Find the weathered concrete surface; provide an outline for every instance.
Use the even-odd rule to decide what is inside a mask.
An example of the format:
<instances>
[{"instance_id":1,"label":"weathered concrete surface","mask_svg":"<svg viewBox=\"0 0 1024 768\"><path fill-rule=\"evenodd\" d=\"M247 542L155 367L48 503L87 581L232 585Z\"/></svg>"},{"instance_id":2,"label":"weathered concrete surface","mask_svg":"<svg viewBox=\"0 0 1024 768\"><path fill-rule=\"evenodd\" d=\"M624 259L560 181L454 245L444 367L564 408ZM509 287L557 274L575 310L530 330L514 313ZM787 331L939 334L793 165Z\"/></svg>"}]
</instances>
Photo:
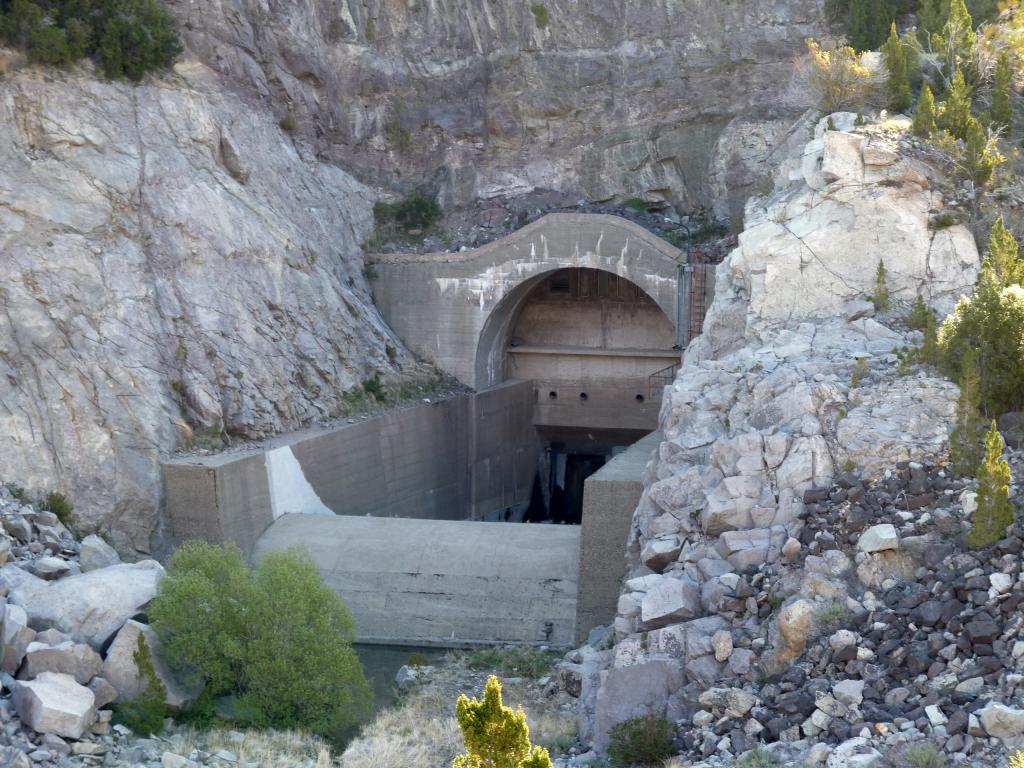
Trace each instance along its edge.
<instances>
[{"instance_id":1,"label":"weathered concrete surface","mask_svg":"<svg viewBox=\"0 0 1024 768\"><path fill-rule=\"evenodd\" d=\"M275 519L294 513L360 516L447 519L477 517L530 500L539 444L531 419L534 396L530 382L514 382L480 393L395 411L364 421L324 430L309 430L280 437L255 451L181 458L164 464L168 512L176 541L196 538L214 542L233 541L247 554Z\"/></svg>"},{"instance_id":2,"label":"weathered concrete surface","mask_svg":"<svg viewBox=\"0 0 1024 768\"><path fill-rule=\"evenodd\" d=\"M353 613L360 642L394 644L459 646L486 643L545 643L560 646L572 645L574 634L580 531L576 526L565 526L306 515L289 515L275 522L258 541L253 555L256 560L271 551L298 545L308 547L327 584L338 591Z\"/></svg>"},{"instance_id":3,"label":"weathered concrete surface","mask_svg":"<svg viewBox=\"0 0 1024 768\"><path fill-rule=\"evenodd\" d=\"M661 433L653 432L613 459L586 480L580 546L580 576L577 595L576 642L581 643L595 626L612 623L616 615L616 606L621 588L621 581L626 569L626 545L633 516L643 491L643 472L662 439Z\"/></svg>"},{"instance_id":4,"label":"weathered concrete surface","mask_svg":"<svg viewBox=\"0 0 1024 768\"><path fill-rule=\"evenodd\" d=\"M375 274L372 285L376 303L387 321L409 348L478 390L492 386L512 376L529 377L536 373L526 360L531 344L516 353L517 364L510 364L509 350L520 322L532 322L523 312L545 279L562 269L588 269L616 276L617 284L636 292L632 308L644 307L649 318L618 318L608 324L620 333L602 332L567 343L563 338L540 345L573 348L561 350L567 370L572 368L570 351L579 352L608 369L610 359L619 353L640 361L649 373L672 364L679 356L671 354L679 312L686 306L679 306L680 269L686 258L678 249L630 222L614 216L578 214L551 214L499 241L462 253L368 255ZM581 368L575 378L582 382L592 377ZM653 309L660 308L664 322L656 321ZM636 391L627 396L635 403Z\"/></svg>"}]
</instances>

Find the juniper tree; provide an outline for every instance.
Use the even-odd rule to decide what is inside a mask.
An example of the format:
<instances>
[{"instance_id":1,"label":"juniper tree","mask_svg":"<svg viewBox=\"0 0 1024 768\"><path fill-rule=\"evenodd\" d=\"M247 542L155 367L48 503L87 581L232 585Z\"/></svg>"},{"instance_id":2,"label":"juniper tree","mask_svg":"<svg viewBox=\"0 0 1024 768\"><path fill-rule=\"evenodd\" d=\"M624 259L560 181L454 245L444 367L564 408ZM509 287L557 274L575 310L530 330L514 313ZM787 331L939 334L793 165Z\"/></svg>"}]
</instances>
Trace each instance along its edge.
<instances>
[{"instance_id":1,"label":"juniper tree","mask_svg":"<svg viewBox=\"0 0 1024 768\"><path fill-rule=\"evenodd\" d=\"M971 117L971 87L967 84L962 71L958 68L954 74L941 111L939 123L941 127L950 133L954 138L966 140L969 121Z\"/></svg>"},{"instance_id":2,"label":"juniper tree","mask_svg":"<svg viewBox=\"0 0 1024 768\"><path fill-rule=\"evenodd\" d=\"M955 58L956 66L969 59L975 43L975 36L973 20L964 0L950 0L948 17L943 27L943 37Z\"/></svg>"},{"instance_id":3,"label":"juniper tree","mask_svg":"<svg viewBox=\"0 0 1024 768\"><path fill-rule=\"evenodd\" d=\"M883 261L879 260L876 271L875 284L875 291L871 298L877 311L882 312L888 311L890 307L890 296L887 284L887 272Z\"/></svg>"},{"instance_id":4,"label":"juniper tree","mask_svg":"<svg viewBox=\"0 0 1024 768\"><path fill-rule=\"evenodd\" d=\"M1005 159L999 152L995 140L989 136L985 129L977 118L969 116L967 122L964 151L960 154L963 167L969 177L977 186L982 187L990 182L997 166Z\"/></svg>"},{"instance_id":5,"label":"juniper tree","mask_svg":"<svg viewBox=\"0 0 1024 768\"><path fill-rule=\"evenodd\" d=\"M531 748L528 727L524 713L521 708L514 710L502 704L501 682L492 674L486 682L483 700L471 699L462 694L456 703L456 719L463 734L467 754L457 756L452 763L452 768L553 768L547 749L540 747Z\"/></svg>"},{"instance_id":6,"label":"juniper tree","mask_svg":"<svg viewBox=\"0 0 1024 768\"><path fill-rule=\"evenodd\" d=\"M982 458L981 443L984 425L980 412L980 381L976 353L971 348L964 356L959 384L960 390L957 406L955 427L950 436L950 456L954 470L961 475L975 474Z\"/></svg>"},{"instance_id":7,"label":"juniper tree","mask_svg":"<svg viewBox=\"0 0 1024 768\"><path fill-rule=\"evenodd\" d=\"M977 507L972 516L972 527L966 536L970 546L977 548L989 546L1003 537L1014 519L1014 508L1009 499L1009 486L1011 475L1009 464L1002 456L1004 444L994 419L985 438L985 455L978 469Z\"/></svg>"},{"instance_id":8,"label":"juniper tree","mask_svg":"<svg viewBox=\"0 0 1024 768\"><path fill-rule=\"evenodd\" d=\"M850 45L857 51L875 50L884 42L889 25L893 17L893 11L889 4L888 0L850 0L850 9L849 36Z\"/></svg>"},{"instance_id":9,"label":"juniper tree","mask_svg":"<svg viewBox=\"0 0 1024 768\"><path fill-rule=\"evenodd\" d=\"M911 95L908 72L908 61L905 47L897 33L895 22L892 22L888 38L882 48L887 74L888 103L890 109L899 112L905 112L911 105Z\"/></svg>"},{"instance_id":10,"label":"juniper tree","mask_svg":"<svg viewBox=\"0 0 1024 768\"><path fill-rule=\"evenodd\" d=\"M913 120L913 132L917 135L923 137L929 137L936 131L934 95L927 81L922 87L918 105Z\"/></svg>"},{"instance_id":11,"label":"juniper tree","mask_svg":"<svg viewBox=\"0 0 1024 768\"><path fill-rule=\"evenodd\" d=\"M1011 100L1012 70L1008 53L1004 50L998 57L994 73L992 99L990 109L990 115L993 125L1007 132L1012 128L1012 109Z\"/></svg>"},{"instance_id":12,"label":"juniper tree","mask_svg":"<svg viewBox=\"0 0 1024 768\"><path fill-rule=\"evenodd\" d=\"M991 230L988 243L989 249L988 258L996 276L1003 287L1015 284L1024 284L1024 261L1020 258L1018 242L1012 233L1006 228L1002 215L996 221Z\"/></svg>"}]
</instances>

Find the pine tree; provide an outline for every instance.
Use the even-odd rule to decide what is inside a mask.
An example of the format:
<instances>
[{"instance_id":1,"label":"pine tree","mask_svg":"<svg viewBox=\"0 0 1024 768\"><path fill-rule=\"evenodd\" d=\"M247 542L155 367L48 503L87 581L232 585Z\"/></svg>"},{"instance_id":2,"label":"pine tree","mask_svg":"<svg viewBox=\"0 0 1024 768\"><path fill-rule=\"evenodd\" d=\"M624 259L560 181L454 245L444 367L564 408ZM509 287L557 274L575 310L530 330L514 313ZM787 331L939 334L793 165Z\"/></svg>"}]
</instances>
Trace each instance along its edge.
<instances>
[{"instance_id":1,"label":"pine tree","mask_svg":"<svg viewBox=\"0 0 1024 768\"><path fill-rule=\"evenodd\" d=\"M531 750L528 725L522 709L514 710L502 704L501 682L492 674L487 680L482 701L461 695L456 703L456 719L463 734L467 754L456 757L451 768L553 768L547 749L535 747Z\"/></svg>"},{"instance_id":2,"label":"pine tree","mask_svg":"<svg viewBox=\"0 0 1024 768\"><path fill-rule=\"evenodd\" d=\"M163 729L166 712L166 690L156 673L153 665L151 651L143 633L140 632L133 658L137 671L140 689L133 699L118 705L115 720L126 725L140 735L148 736L158 733Z\"/></svg>"},{"instance_id":3,"label":"pine tree","mask_svg":"<svg viewBox=\"0 0 1024 768\"><path fill-rule=\"evenodd\" d=\"M1011 99L1012 69L1007 51L1003 51L999 56L995 67L992 98L990 113L992 123L997 127L1007 132L1012 128L1012 110Z\"/></svg>"},{"instance_id":4,"label":"pine tree","mask_svg":"<svg viewBox=\"0 0 1024 768\"><path fill-rule=\"evenodd\" d=\"M1006 228L1001 215L996 221L992 228L989 239L989 259L996 276L1003 287L1015 284L1024 284L1024 262L1020 258L1018 242L1011 232Z\"/></svg>"},{"instance_id":5,"label":"pine tree","mask_svg":"<svg viewBox=\"0 0 1024 768\"><path fill-rule=\"evenodd\" d=\"M983 187L991 181L995 168L1005 159L999 152L994 140L990 139L981 123L974 116L969 116L967 124L965 148L962 154L962 164L968 175L976 186Z\"/></svg>"},{"instance_id":6,"label":"pine tree","mask_svg":"<svg viewBox=\"0 0 1024 768\"><path fill-rule=\"evenodd\" d=\"M936 131L935 114L935 104L932 90L927 82L922 85L921 93L913 121L913 132L918 136L925 137L929 137Z\"/></svg>"},{"instance_id":7,"label":"pine tree","mask_svg":"<svg viewBox=\"0 0 1024 768\"><path fill-rule=\"evenodd\" d=\"M973 20L964 0L950 0L948 17L943 27L943 37L947 43L955 59L949 64L957 66L969 60L975 43L975 36Z\"/></svg>"},{"instance_id":8,"label":"pine tree","mask_svg":"<svg viewBox=\"0 0 1024 768\"><path fill-rule=\"evenodd\" d=\"M1002 538L1014 519L1014 508L1009 499L1009 486L1011 475L1009 464L1002 456L1003 448L1003 441L994 420L985 438L985 456L978 470L977 508L972 515L972 527L966 536L970 546L978 548L989 546Z\"/></svg>"},{"instance_id":9,"label":"pine tree","mask_svg":"<svg viewBox=\"0 0 1024 768\"><path fill-rule=\"evenodd\" d=\"M892 22L888 39L882 47L883 54L887 72L887 84L889 99L889 108L897 112L904 112L911 106L911 94L908 73L908 62L905 48L897 33L895 22Z\"/></svg>"},{"instance_id":10,"label":"pine tree","mask_svg":"<svg viewBox=\"0 0 1024 768\"><path fill-rule=\"evenodd\" d=\"M949 0L921 0L917 12L920 32L926 36L939 31L943 28L949 15ZM927 43L927 39L921 39L922 44Z\"/></svg>"},{"instance_id":11,"label":"pine tree","mask_svg":"<svg viewBox=\"0 0 1024 768\"><path fill-rule=\"evenodd\" d=\"M887 284L887 272L883 261L879 260L876 271L875 288L875 292L871 298L877 311L882 312L888 311L890 307L890 296Z\"/></svg>"},{"instance_id":12,"label":"pine tree","mask_svg":"<svg viewBox=\"0 0 1024 768\"><path fill-rule=\"evenodd\" d=\"M968 125L971 118L971 88L966 82L961 70L957 69L954 75L941 112L940 121L940 126L950 133L954 138L966 140Z\"/></svg>"},{"instance_id":13,"label":"pine tree","mask_svg":"<svg viewBox=\"0 0 1024 768\"><path fill-rule=\"evenodd\" d=\"M976 353L970 348L963 358L960 380L960 393L957 405L955 427L950 437L950 455L954 470L963 476L975 473L982 459L981 446L983 423L980 413L980 381Z\"/></svg>"},{"instance_id":14,"label":"pine tree","mask_svg":"<svg viewBox=\"0 0 1024 768\"><path fill-rule=\"evenodd\" d=\"M858 51L875 50L885 41L889 25L893 18L893 11L889 4L888 0L851 0L850 9L849 39L851 47Z\"/></svg>"}]
</instances>

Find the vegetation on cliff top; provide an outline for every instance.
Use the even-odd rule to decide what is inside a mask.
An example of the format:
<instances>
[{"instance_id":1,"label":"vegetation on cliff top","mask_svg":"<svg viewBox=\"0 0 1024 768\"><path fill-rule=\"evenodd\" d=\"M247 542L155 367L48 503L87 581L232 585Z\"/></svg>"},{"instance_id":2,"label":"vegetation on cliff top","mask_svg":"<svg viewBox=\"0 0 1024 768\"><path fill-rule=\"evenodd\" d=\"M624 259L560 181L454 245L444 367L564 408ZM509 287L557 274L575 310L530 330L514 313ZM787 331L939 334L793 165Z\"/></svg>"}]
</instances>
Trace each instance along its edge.
<instances>
[{"instance_id":1,"label":"vegetation on cliff top","mask_svg":"<svg viewBox=\"0 0 1024 768\"><path fill-rule=\"evenodd\" d=\"M105 75L111 78L125 78L138 82L149 71L169 66L182 49L172 18L166 9L155 0L19 0L0 0L0 41L25 51L31 61L62 67L85 58L93 59Z\"/></svg>"}]
</instances>

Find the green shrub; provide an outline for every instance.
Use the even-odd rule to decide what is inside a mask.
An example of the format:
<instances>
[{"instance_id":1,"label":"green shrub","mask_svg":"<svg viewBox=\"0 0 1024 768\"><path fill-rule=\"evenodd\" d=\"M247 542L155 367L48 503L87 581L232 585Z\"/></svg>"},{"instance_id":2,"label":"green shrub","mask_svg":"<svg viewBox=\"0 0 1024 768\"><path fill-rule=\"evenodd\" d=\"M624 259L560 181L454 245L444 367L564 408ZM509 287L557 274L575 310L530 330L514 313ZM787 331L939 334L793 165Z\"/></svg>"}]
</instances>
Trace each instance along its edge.
<instances>
[{"instance_id":1,"label":"green shrub","mask_svg":"<svg viewBox=\"0 0 1024 768\"><path fill-rule=\"evenodd\" d=\"M929 325L929 316L934 323L934 316L924 301L922 296L918 294L913 305L911 310L906 319L907 326L912 329L923 331Z\"/></svg>"},{"instance_id":2,"label":"green shrub","mask_svg":"<svg viewBox=\"0 0 1024 768\"><path fill-rule=\"evenodd\" d=\"M0 41L25 50L33 61L53 65L64 65L85 57L93 58L107 77L139 81L147 72L169 66L182 50L171 16L163 6L153 0L0 0Z\"/></svg>"},{"instance_id":3,"label":"green shrub","mask_svg":"<svg viewBox=\"0 0 1024 768\"><path fill-rule=\"evenodd\" d=\"M379 402L386 401L386 394L385 389L378 375L374 375L373 377L363 382L362 386L365 393Z\"/></svg>"},{"instance_id":4,"label":"green shrub","mask_svg":"<svg viewBox=\"0 0 1024 768\"><path fill-rule=\"evenodd\" d=\"M538 28L542 30L546 29L549 25L550 21L549 13L545 5L541 3L533 3L531 6L531 11L534 17L535 23Z\"/></svg>"},{"instance_id":5,"label":"green shrub","mask_svg":"<svg viewBox=\"0 0 1024 768\"><path fill-rule=\"evenodd\" d=\"M737 764L738 768L772 768L780 763L779 757L775 754L756 746L740 759Z\"/></svg>"},{"instance_id":6,"label":"green shrub","mask_svg":"<svg viewBox=\"0 0 1024 768\"><path fill-rule=\"evenodd\" d=\"M139 633L137 650L133 654L133 659L138 670L141 689L134 699L120 704L116 707L115 721L128 727L137 734L147 737L158 733L162 730L167 712L166 703L166 690L156 674L153 666L151 652L143 633Z\"/></svg>"},{"instance_id":7,"label":"green shrub","mask_svg":"<svg viewBox=\"0 0 1024 768\"><path fill-rule=\"evenodd\" d=\"M288 132L292 132L296 130L297 124L296 118L292 115L288 114L280 120L279 125L282 129Z\"/></svg>"},{"instance_id":8,"label":"green shrub","mask_svg":"<svg viewBox=\"0 0 1024 768\"><path fill-rule=\"evenodd\" d=\"M72 529L75 523L75 519L73 511L73 506L64 494L59 492L50 492L46 496L41 505L44 510L52 512L65 527Z\"/></svg>"},{"instance_id":9,"label":"green shrub","mask_svg":"<svg viewBox=\"0 0 1024 768\"><path fill-rule=\"evenodd\" d=\"M1009 464L1002 456L1004 444L994 420L985 438L986 449L984 458L978 470L977 508L972 516L972 526L967 535L967 541L970 546L977 548L989 546L1003 537L1014 518L1014 508L1009 499L1009 486L1011 475Z\"/></svg>"},{"instance_id":10,"label":"green shrub","mask_svg":"<svg viewBox=\"0 0 1024 768\"><path fill-rule=\"evenodd\" d=\"M408 666L414 667L429 666L430 664L430 658L425 654L421 652L413 652L409 657L407 662Z\"/></svg>"},{"instance_id":11,"label":"green shrub","mask_svg":"<svg viewBox=\"0 0 1024 768\"><path fill-rule=\"evenodd\" d=\"M464 737L466 754L455 757L451 768L553 768L547 749L540 747L531 748L528 725L522 709L515 710L503 705L500 680L491 674L486 682L483 700L471 699L463 694L458 698L456 706L456 719Z\"/></svg>"},{"instance_id":12,"label":"green shrub","mask_svg":"<svg viewBox=\"0 0 1024 768\"><path fill-rule=\"evenodd\" d=\"M323 584L315 565L298 549L268 554L255 569L249 569L235 546L188 542L173 555L148 614L161 640L162 654L169 664L187 678L207 688L210 696L234 695L238 720L253 727L301 727L323 734L335 735L354 725L364 713L371 691L351 645L355 636L351 616L339 596Z\"/></svg>"},{"instance_id":13,"label":"green shrub","mask_svg":"<svg viewBox=\"0 0 1024 768\"><path fill-rule=\"evenodd\" d=\"M903 754L906 763L913 768L944 768L947 764L947 758L939 748L934 744L926 742L926 743L913 744L907 747Z\"/></svg>"},{"instance_id":14,"label":"green shrub","mask_svg":"<svg viewBox=\"0 0 1024 768\"><path fill-rule=\"evenodd\" d=\"M435 199L418 192L413 192L395 206L394 211L394 220L407 229L414 229L425 230L438 221L441 215L440 207Z\"/></svg>"},{"instance_id":15,"label":"green shrub","mask_svg":"<svg viewBox=\"0 0 1024 768\"><path fill-rule=\"evenodd\" d=\"M929 221L929 228L934 231L939 231L951 227L957 223L956 217L951 212L942 212L932 217Z\"/></svg>"},{"instance_id":16,"label":"green shrub","mask_svg":"<svg viewBox=\"0 0 1024 768\"><path fill-rule=\"evenodd\" d=\"M870 372L866 358L858 358L851 372L851 388L858 388L861 384L863 380Z\"/></svg>"},{"instance_id":17,"label":"green shrub","mask_svg":"<svg viewBox=\"0 0 1024 768\"><path fill-rule=\"evenodd\" d=\"M475 649L467 655L467 665L472 669L497 672L506 677L515 676L537 678L549 673L557 655L551 652L527 646L504 647L490 647Z\"/></svg>"},{"instance_id":18,"label":"green shrub","mask_svg":"<svg viewBox=\"0 0 1024 768\"><path fill-rule=\"evenodd\" d=\"M617 724L611 730L609 738L608 754L613 766L652 765L659 765L674 753L675 725L669 721L651 714L630 719Z\"/></svg>"}]
</instances>

